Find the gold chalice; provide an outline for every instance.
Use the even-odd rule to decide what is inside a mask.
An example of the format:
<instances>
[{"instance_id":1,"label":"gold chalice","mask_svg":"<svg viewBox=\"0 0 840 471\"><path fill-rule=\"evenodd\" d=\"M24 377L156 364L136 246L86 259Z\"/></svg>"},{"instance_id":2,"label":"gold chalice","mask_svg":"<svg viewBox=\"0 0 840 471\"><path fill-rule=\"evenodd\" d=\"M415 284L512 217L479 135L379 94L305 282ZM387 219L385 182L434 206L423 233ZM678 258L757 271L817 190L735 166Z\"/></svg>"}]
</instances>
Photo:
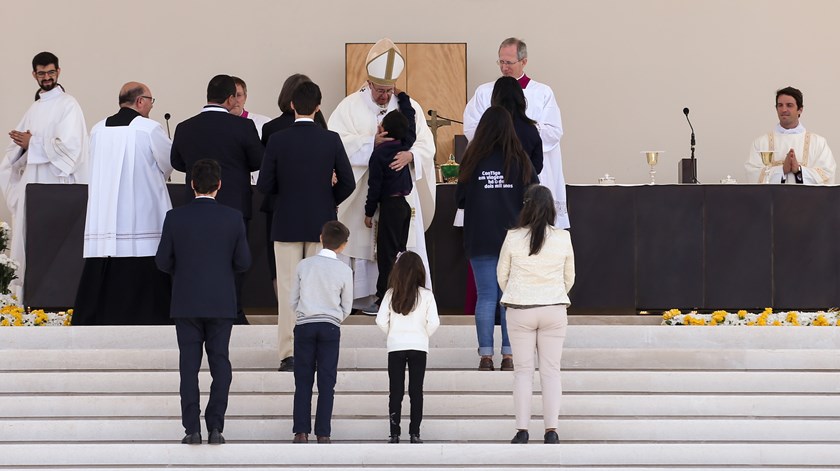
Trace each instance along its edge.
<instances>
[{"instance_id":1,"label":"gold chalice","mask_svg":"<svg viewBox=\"0 0 840 471\"><path fill-rule=\"evenodd\" d=\"M644 151L641 153L645 154L647 162L650 167L650 171L649 173L651 179L650 184L655 184L655 176L656 170L655 172L654 166L658 163L659 155L664 151Z\"/></svg>"},{"instance_id":2,"label":"gold chalice","mask_svg":"<svg viewBox=\"0 0 840 471\"><path fill-rule=\"evenodd\" d=\"M765 151L759 151L761 158L762 162L765 166L764 173L764 183L768 183L769 179L770 169L773 163L774 151L763 150Z\"/></svg>"}]
</instances>

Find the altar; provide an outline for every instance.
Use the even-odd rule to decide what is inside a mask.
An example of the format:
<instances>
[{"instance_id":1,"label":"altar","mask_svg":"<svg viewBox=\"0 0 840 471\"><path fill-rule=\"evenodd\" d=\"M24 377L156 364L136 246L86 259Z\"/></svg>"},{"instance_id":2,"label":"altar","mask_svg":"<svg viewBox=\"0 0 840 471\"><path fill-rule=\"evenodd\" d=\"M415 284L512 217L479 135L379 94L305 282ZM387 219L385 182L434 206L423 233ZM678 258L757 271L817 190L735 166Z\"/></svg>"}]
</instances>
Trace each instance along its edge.
<instances>
[{"instance_id":1,"label":"altar","mask_svg":"<svg viewBox=\"0 0 840 471\"><path fill-rule=\"evenodd\" d=\"M577 275L571 294L571 313L627 313L670 309L822 309L840 306L840 246L837 235L840 228L840 190L837 186L765 185L662 185L610 186L568 185L567 190ZM87 191L86 185L52 185L34 184L27 186L27 268L24 305L47 308L67 308L73 304L83 263L82 249ZM464 257L461 229L452 226L455 210L454 184L438 184L436 215L426 235L433 286L441 313L463 312L467 262ZM254 215L248 231L254 264L245 277L244 307L268 310L276 305L266 263L264 215L258 211L262 196L254 192ZM169 185L174 206L182 204L181 184Z\"/></svg>"}]
</instances>

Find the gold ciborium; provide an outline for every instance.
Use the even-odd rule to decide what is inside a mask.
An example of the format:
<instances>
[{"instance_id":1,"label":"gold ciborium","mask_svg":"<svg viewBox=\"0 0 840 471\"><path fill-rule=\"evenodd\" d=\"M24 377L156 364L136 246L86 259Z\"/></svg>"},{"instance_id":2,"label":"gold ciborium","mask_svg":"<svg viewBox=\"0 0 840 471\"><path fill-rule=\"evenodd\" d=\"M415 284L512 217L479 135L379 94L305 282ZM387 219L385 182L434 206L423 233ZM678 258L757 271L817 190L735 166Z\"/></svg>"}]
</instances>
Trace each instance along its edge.
<instances>
[{"instance_id":1,"label":"gold ciborium","mask_svg":"<svg viewBox=\"0 0 840 471\"><path fill-rule=\"evenodd\" d=\"M762 162L765 166L764 173L764 179L763 183L768 183L769 179L770 169L773 163L774 151L764 150L766 151L759 151L761 158Z\"/></svg>"},{"instance_id":2,"label":"gold ciborium","mask_svg":"<svg viewBox=\"0 0 840 471\"><path fill-rule=\"evenodd\" d=\"M655 175L656 171L655 171L654 167L658 162L659 158L659 154L663 153L663 151L644 151L641 153L645 154L647 163L650 167L650 180L651 178L650 184L655 184Z\"/></svg>"}]
</instances>

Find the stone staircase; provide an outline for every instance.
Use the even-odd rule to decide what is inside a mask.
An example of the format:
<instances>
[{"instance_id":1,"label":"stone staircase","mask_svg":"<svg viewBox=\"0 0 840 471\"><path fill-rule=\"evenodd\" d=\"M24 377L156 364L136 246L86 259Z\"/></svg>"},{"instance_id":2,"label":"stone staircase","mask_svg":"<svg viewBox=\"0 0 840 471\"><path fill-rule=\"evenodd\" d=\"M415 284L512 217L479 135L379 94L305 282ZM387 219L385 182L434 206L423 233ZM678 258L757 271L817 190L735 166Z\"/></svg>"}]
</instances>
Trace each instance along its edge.
<instances>
[{"instance_id":1,"label":"stone staircase","mask_svg":"<svg viewBox=\"0 0 840 471\"><path fill-rule=\"evenodd\" d=\"M179 413L177 351L174 327L49 327L0 329L0 448L0 470L83 469L301 469L328 470L369 467L381 470L414 469L556 469L604 471L747 469L813 470L840 469L840 329L809 327L667 327L647 325L572 325L569 329L564 356L564 396L560 430L561 445L542 445L541 401L535 396L531 446L507 444L514 433L510 372L478 372L474 328L448 319L433 338L428 365L422 445L387 445L387 376L383 334L363 319L342 327L342 347L333 424L333 445L291 445L293 374L276 372L276 328L268 325L236 326L231 340L234 375L223 446L185 446L178 443L182 435ZM201 372L202 390L209 388L209 373Z\"/></svg>"}]
</instances>

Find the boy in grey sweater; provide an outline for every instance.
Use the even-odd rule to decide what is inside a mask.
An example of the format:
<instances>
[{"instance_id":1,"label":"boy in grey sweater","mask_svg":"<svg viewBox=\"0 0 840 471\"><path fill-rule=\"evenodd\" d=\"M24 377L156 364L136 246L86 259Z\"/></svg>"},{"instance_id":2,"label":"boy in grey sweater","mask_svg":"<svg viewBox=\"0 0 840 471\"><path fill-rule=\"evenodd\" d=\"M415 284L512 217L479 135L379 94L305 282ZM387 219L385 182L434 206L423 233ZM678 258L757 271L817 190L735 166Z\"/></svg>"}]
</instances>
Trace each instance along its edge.
<instances>
[{"instance_id":1,"label":"boy in grey sweater","mask_svg":"<svg viewBox=\"0 0 840 471\"><path fill-rule=\"evenodd\" d=\"M314 428L318 443L330 443L332 413L339 355L340 324L350 314L353 300L352 283L352 271L348 265L337 259L337 255L343 251L349 237L349 229L338 221L331 221L324 224L320 237L323 248L317 255L302 260L297 266L296 276L292 280L290 299L292 308L296 315L296 325L294 331L294 368L295 386L293 420L294 443L308 443L308 434L312 431L311 420L311 408L312 390L317 370L317 382L319 391Z\"/></svg>"}]
</instances>

